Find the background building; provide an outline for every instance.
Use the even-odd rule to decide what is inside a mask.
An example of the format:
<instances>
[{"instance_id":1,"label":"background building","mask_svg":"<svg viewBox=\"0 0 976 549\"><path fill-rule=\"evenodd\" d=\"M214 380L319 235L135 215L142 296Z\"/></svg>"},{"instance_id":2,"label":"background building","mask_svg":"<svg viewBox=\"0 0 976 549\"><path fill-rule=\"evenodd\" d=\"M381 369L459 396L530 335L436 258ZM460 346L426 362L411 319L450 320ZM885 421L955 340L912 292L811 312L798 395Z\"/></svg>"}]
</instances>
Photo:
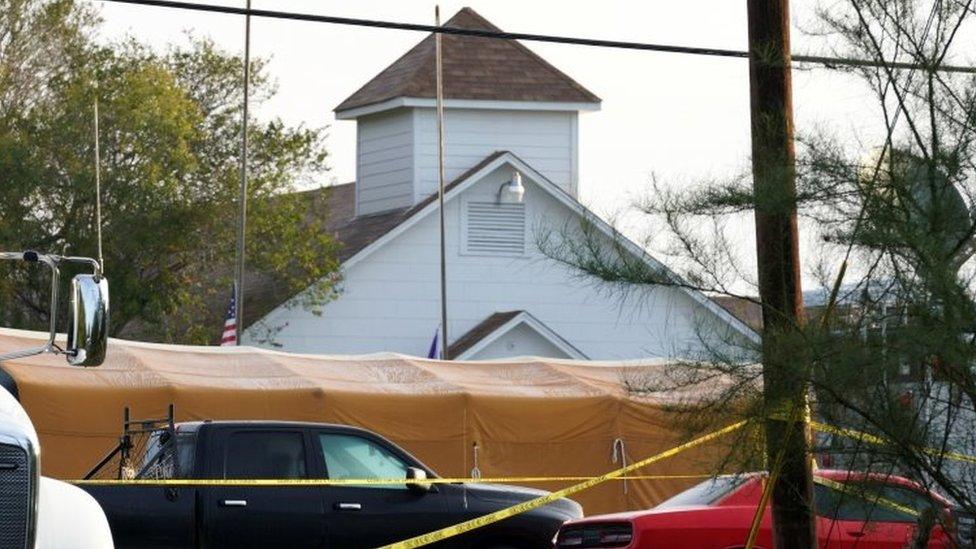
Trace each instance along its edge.
<instances>
[{"instance_id":1,"label":"background building","mask_svg":"<svg viewBox=\"0 0 976 549\"><path fill-rule=\"evenodd\" d=\"M537 242L549 232L576 227L584 220L601 232L607 246L614 245L614 231L578 201L578 116L599 109L601 99L517 42L446 34L443 38L445 111L446 225L450 349L452 358L481 359L529 355L560 358L621 359L656 357L695 357L704 353L703 342L756 342L757 333L701 293L681 288L643 288L623 293L610 291L540 253ZM425 356L440 322L438 215L436 198L438 158L434 95L434 38L430 35L336 107L337 117L357 123L357 181L311 193L310 201L323 209L343 247L342 255L342 293L318 315L283 302L257 308L264 316L247 330L243 342L311 353L363 353L385 351ZM498 29L467 7L447 22L447 26L494 30ZM519 202L501 191L518 173L526 190ZM667 269L633 243L624 241L627 251L656 269Z\"/></svg>"}]
</instances>

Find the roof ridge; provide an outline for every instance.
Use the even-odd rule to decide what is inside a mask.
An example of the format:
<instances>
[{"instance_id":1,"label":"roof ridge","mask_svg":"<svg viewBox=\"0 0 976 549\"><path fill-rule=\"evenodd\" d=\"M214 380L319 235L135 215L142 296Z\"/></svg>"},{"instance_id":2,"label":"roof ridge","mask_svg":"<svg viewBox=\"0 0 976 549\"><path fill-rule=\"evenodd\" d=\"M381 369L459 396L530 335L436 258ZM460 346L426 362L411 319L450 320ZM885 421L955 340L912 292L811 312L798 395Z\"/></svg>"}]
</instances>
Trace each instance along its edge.
<instances>
[{"instance_id":1,"label":"roof ridge","mask_svg":"<svg viewBox=\"0 0 976 549\"><path fill-rule=\"evenodd\" d=\"M468 16L473 18L482 26L491 31L501 32L501 29L490 22L471 7L464 6L442 25L455 28L469 29L473 26L458 24L458 19L463 16ZM430 67L436 62L434 57L429 57L414 67L409 78L404 79L407 83L404 88L409 91L427 83L427 72L435 73L436 69ZM415 50L419 53L422 46L435 49L436 33L430 33L408 52L409 54ZM394 64L401 60L399 58Z\"/></svg>"},{"instance_id":2,"label":"roof ridge","mask_svg":"<svg viewBox=\"0 0 976 549\"><path fill-rule=\"evenodd\" d=\"M368 87L376 80L393 67L401 63L415 53L419 53L420 48L429 40L434 36L430 35L420 41L407 51L381 70L368 80L359 88L351 94L336 107L333 112L339 112L348 108L353 108L357 106L345 107L344 105L361 93L365 92ZM408 81L412 81L416 73L425 64L421 64L414 68Z\"/></svg>"},{"instance_id":3,"label":"roof ridge","mask_svg":"<svg viewBox=\"0 0 976 549\"><path fill-rule=\"evenodd\" d=\"M531 56L534 60L540 64L542 68L551 72L557 76L566 79L571 85L584 94L596 96L572 78L519 41L513 39L502 41L512 46ZM497 32L503 32L503 30L495 25L485 18L471 7L465 6L456 14L452 18L452 20L462 13L472 16L491 30Z\"/></svg>"},{"instance_id":4,"label":"roof ridge","mask_svg":"<svg viewBox=\"0 0 976 549\"><path fill-rule=\"evenodd\" d=\"M566 80L568 84L575 88L580 92L585 95L591 96L597 103L602 101L597 95L584 87L581 84L551 63L517 40L506 40L505 42L522 51L537 61L543 69L547 70L559 77Z\"/></svg>"},{"instance_id":5,"label":"roof ridge","mask_svg":"<svg viewBox=\"0 0 976 549\"><path fill-rule=\"evenodd\" d=\"M479 101L504 101L579 104L593 104L601 102L600 98L519 41L461 34L446 33L441 35L443 39L444 98ZM436 96L435 75L435 33L430 33L344 100L334 110L340 113L405 97L429 99ZM452 28L502 32L499 28L470 7L464 7L451 17L443 26Z\"/></svg>"},{"instance_id":6,"label":"roof ridge","mask_svg":"<svg viewBox=\"0 0 976 549\"><path fill-rule=\"evenodd\" d=\"M462 14L470 16L476 19L478 22L489 30L496 32L501 32L502 30L472 8L468 6L464 6L453 16L445 23L445 27L449 25Z\"/></svg>"},{"instance_id":7,"label":"roof ridge","mask_svg":"<svg viewBox=\"0 0 976 549\"><path fill-rule=\"evenodd\" d=\"M361 92L377 78L388 70L413 54L421 54L421 48L432 48L435 37L435 33L430 33L419 41L414 46L375 75L352 94L338 106L336 107L335 111L344 110L342 106ZM495 26L482 16L470 7L464 6L448 20L443 26L449 26L462 14L473 16L481 23L493 31L500 31L501 29ZM418 64L410 70L410 75L406 80L408 89L412 88L414 82L418 77L418 75L424 74L431 61L427 61Z\"/></svg>"},{"instance_id":8,"label":"roof ridge","mask_svg":"<svg viewBox=\"0 0 976 549\"><path fill-rule=\"evenodd\" d=\"M539 64L541 68L550 72L560 78L564 79L572 86L585 95L591 95L599 101L597 96L585 88L574 79L543 58L518 40L512 39L510 40L502 40L502 43L519 50L526 54ZM498 32L503 32L501 28L494 25L473 9L469 7L463 7L452 19L457 18L460 14L464 13L473 17L493 31Z\"/></svg>"}]
</instances>

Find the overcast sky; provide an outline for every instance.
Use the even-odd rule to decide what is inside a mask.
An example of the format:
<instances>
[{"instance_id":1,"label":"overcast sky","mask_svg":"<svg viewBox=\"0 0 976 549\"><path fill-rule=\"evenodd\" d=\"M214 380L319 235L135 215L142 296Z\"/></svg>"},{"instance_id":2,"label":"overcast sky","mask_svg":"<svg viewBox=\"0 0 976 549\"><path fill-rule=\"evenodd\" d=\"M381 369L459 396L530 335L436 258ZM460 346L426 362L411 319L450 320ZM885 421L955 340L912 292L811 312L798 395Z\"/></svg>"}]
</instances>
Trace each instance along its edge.
<instances>
[{"instance_id":1,"label":"overcast sky","mask_svg":"<svg viewBox=\"0 0 976 549\"><path fill-rule=\"evenodd\" d=\"M646 188L652 173L672 185L690 185L703 179L727 177L747 170L749 159L748 69L744 60L539 43L525 44L603 99L602 111L580 115L580 199L605 217L624 211ZM422 33L254 18L252 25L252 53L271 59L269 70L279 83L279 94L258 111L262 116L279 116L288 122L330 127L328 141L332 170L323 183L353 181L355 163L355 134L353 121L335 121L331 109L424 37ZM467 4L504 30L705 47L747 49L746 1L722 0L641 1L625 0L473 0L440 3L445 20ZM186 31L209 37L228 50L243 51L243 17L201 13L97 1L104 19L104 37L109 40L129 34L157 46L185 40ZM838 134L864 129L870 102L866 89L827 69L794 71L795 115L799 133L823 126ZM346 1L302 0L253 0L253 7L260 8L432 24L434 2L417 0L366 0ZM793 2L793 52L823 53L822 46L802 32L812 24L813 2ZM243 7L244 1L199 0ZM742 226L743 235L751 235L751 227Z\"/></svg>"}]
</instances>

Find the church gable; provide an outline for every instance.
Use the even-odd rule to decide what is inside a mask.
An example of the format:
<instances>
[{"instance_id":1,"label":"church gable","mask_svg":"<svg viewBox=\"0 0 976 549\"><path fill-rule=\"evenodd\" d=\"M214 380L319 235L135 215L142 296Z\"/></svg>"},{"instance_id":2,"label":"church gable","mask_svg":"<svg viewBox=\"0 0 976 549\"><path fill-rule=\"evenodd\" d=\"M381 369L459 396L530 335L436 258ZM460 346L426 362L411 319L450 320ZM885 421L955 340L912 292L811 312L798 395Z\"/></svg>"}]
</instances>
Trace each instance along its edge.
<instances>
[{"instance_id":1,"label":"church gable","mask_svg":"<svg viewBox=\"0 0 976 549\"><path fill-rule=\"evenodd\" d=\"M449 320L450 343L454 343L497 311L524 310L582 355L592 358L691 357L700 346L701 326L720 333L734 333L746 340L754 340L757 335L701 294L680 288L641 287L634 298L624 301L607 293L571 269L546 258L535 246L539 231L578 223L582 216L606 229L608 247L614 232L571 197L515 155L502 151L489 157L449 185L446 200ZM293 351L343 353L390 351L425 356L439 322L439 280L437 204L434 198L395 216L403 220L350 257L344 264L343 292L320 316L283 306L267 317L269 325L286 326L278 335L278 343ZM505 206L498 202L499 190L518 171L525 185L524 209L514 224L506 209L502 221L505 235L524 235L523 250L506 249L503 253L473 253L466 238L483 236L483 232L468 232L464 226L471 213ZM541 350L547 348L536 334L528 333L510 337Z\"/></svg>"},{"instance_id":2,"label":"church gable","mask_svg":"<svg viewBox=\"0 0 976 549\"><path fill-rule=\"evenodd\" d=\"M450 348L450 356L458 360L484 360L520 356L537 356L553 358L584 360L589 358L550 328L526 311L507 311L495 313L458 338Z\"/></svg>"}]
</instances>

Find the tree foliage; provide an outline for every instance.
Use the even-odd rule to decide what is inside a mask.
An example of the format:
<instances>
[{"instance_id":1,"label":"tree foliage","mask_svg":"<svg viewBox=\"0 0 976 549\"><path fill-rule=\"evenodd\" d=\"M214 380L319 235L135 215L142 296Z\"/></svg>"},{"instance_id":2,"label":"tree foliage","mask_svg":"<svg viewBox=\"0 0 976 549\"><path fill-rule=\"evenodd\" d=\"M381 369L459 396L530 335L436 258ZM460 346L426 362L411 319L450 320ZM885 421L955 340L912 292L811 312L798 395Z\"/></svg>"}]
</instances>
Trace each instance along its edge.
<instances>
[{"instance_id":1,"label":"tree foliage","mask_svg":"<svg viewBox=\"0 0 976 549\"><path fill-rule=\"evenodd\" d=\"M941 65L974 63L963 44L973 36L974 2L966 0L847 0L826 5L818 12L815 29L836 56L869 60L869 64L830 68L847 72L869 92L874 108L859 124L866 131L843 139L824 129L799 135L795 202L808 233L816 237L815 253L805 258L804 269L820 282L823 299L808 306L807 321L788 345L797 375L812 389L814 414L821 419L869 434L875 438L819 435L817 452L831 453L836 465L905 474L941 491L970 512L976 512L976 459L959 459L958 453L976 456L976 311L973 251L976 244L976 75L940 71ZM745 297L760 306L745 256L727 230L751 213L756 204L785 197L757 195L747 177L678 190L658 184L638 208L667 230L662 252L682 268L677 279L662 270L635 268L631 258L597 243L585 226L545 237L542 247L552 256L612 284L690 285L707 292ZM758 402L757 369L715 353L705 361L685 365L701 380L715 372L739 378L725 399L730 402ZM742 405L738 411L758 419L774 412L757 405ZM909 70L892 68L893 60L915 66ZM643 390L669 390L664 385Z\"/></svg>"},{"instance_id":2,"label":"tree foliage","mask_svg":"<svg viewBox=\"0 0 976 549\"><path fill-rule=\"evenodd\" d=\"M106 271L112 284L112 333L163 341L208 342L218 334L231 285L240 168L243 60L204 39L191 39L188 45L157 53L132 38L106 45L93 40L98 18L85 4L56 0L0 0L0 155L0 248L96 255L93 105L99 101L103 229ZM302 293L301 305L316 308L333 293L336 243L323 228L323 211L309 215L307 202L296 186L312 181L327 169L323 129L285 125L280 119L249 121L249 194L247 263L264 283L289 288L291 294L312 285L312 291ZM19 268L9 270L0 285L2 320L9 325L40 327L47 321L45 277ZM258 102L275 94L263 60L252 64L252 101Z\"/></svg>"}]
</instances>

